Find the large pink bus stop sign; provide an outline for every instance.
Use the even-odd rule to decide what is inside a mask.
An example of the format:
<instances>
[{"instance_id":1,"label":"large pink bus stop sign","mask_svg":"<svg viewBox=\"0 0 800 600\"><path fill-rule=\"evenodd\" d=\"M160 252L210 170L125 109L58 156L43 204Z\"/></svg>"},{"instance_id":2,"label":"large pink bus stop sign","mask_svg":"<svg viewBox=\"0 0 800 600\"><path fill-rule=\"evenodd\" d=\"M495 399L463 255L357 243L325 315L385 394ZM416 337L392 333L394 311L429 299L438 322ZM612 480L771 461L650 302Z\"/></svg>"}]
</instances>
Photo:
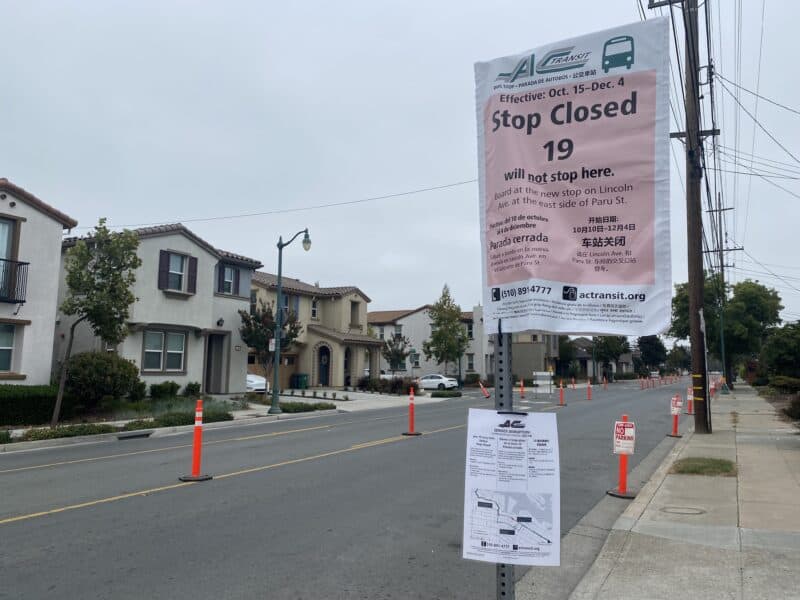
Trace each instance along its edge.
<instances>
[{"instance_id":1,"label":"large pink bus stop sign","mask_svg":"<svg viewBox=\"0 0 800 600\"><path fill-rule=\"evenodd\" d=\"M669 47L667 18L638 23L551 44L520 54L475 64L485 329L495 334L499 318L506 333L531 329L567 333L642 335L661 333L669 325L671 290L669 219Z\"/></svg>"}]
</instances>

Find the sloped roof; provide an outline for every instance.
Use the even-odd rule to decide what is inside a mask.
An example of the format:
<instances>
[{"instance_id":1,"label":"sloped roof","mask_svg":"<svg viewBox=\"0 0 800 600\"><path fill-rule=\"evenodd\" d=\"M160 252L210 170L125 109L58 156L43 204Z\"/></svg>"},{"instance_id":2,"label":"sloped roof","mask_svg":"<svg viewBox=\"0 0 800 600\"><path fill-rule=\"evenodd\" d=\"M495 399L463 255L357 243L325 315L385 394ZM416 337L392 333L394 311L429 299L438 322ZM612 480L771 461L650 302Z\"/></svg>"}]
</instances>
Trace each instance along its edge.
<instances>
[{"instance_id":1,"label":"sloped roof","mask_svg":"<svg viewBox=\"0 0 800 600\"><path fill-rule=\"evenodd\" d=\"M368 313L367 317L368 323L377 325L384 324L393 323L400 319L420 311L431 308L431 304L426 304L416 309L396 310L372 311ZM462 311L460 317L460 321L474 321L474 316L473 311Z\"/></svg>"},{"instance_id":2,"label":"sloped roof","mask_svg":"<svg viewBox=\"0 0 800 600\"><path fill-rule=\"evenodd\" d=\"M367 319L368 323L373 324L380 324L393 323L404 317L415 313L427 307L427 305L416 309L396 310L372 311L367 313Z\"/></svg>"},{"instance_id":3,"label":"sloped roof","mask_svg":"<svg viewBox=\"0 0 800 600\"><path fill-rule=\"evenodd\" d=\"M307 324L307 331L326 336L341 343L353 343L378 346L383 346L383 341L368 335L341 332L330 328L315 324Z\"/></svg>"},{"instance_id":4,"label":"sloped roof","mask_svg":"<svg viewBox=\"0 0 800 600\"><path fill-rule=\"evenodd\" d=\"M0 178L0 192L4 191L13 195L18 199L33 207L57 221L61 223L64 229L70 229L76 226L79 222L51 206L24 189L14 184L5 178Z\"/></svg>"},{"instance_id":5,"label":"sloped roof","mask_svg":"<svg viewBox=\"0 0 800 600\"><path fill-rule=\"evenodd\" d=\"M176 233L180 233L193 241L220 259L251 268L256 269L263 266L260 261L227 251L218 249L214 247L206 241L198 236L181 223L175 223L148 227L144 227L132 230L141 239L161 236ZM61 246L65 248L73 246L80 239L88 240L92 238L90 234L81 238L77 237L64 238Z\"/></svg>"},{"instance_id":6,"label":"sloped roof","mask_svg":"<svg viewBox=\"0 0 800 600\"><path fill-rule=\"evenodd\" d=\"M350 293L356 293L360 295L368 302L372 301L365 293L355 286L322 287L304 282L294 278L287 277L282 275L282 289L294 293L317 297L340 297ZM277 275L260 271L256 271L253 276L253 282L269 288L277 288Z\"/></svg>"}]
</instances>

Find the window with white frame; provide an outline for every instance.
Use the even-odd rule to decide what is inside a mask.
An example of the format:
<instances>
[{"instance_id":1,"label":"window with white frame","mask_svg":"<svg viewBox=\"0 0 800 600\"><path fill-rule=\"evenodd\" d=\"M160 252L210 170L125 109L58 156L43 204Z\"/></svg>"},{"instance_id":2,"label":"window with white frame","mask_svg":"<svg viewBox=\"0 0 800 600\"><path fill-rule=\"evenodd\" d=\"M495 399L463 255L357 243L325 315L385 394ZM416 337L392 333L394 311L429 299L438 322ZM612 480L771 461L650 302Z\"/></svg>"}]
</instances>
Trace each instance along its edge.
<instances>
[{"instance_id":1,"label":"window with white frame","mask_svg":"<svg viewBox=\"0 0 800 600\"><path fill-rule=\"evenodd\" d=\"M184 291L184 279L186 268L187 257L179 254L171 253L169 255L169 266L167 284L167 288L171 290Z\"/></svg>"},{"instance_id":2,"label":"window with white frame","mask_svg":"<svg viewBox=\"0 0 800 600\"><path fill-rule=\"evenodd\" d=\"M379 338L380 340L384 340L385 330L384 326L380 325L378 329L379 334Z\"/></svg>"},{"instance_id":3,"label":"window with white frame","mask_svg":"<svg viewBox=\"0 0 800 600\"><path fill-rule=\"evenodd\" d=\"M314 319L318 319L318 300L315 298L312 299L311 308L311 318Z\"/></svg>"},{"instance_id":4,"label":"window with white frame","mask_svg":"<svg viewBox=\"0 0 800 600\"><path fill-rule=\"evenodd\" d=\"M400 324L396 324L394 327L394 334L397 338L402 336L402 327L404 327Z\"/></svg>"},{"instance_id":5,"label":"window with white frame","mask_svg":"<svg viewBox=\"0 0 800 600\"><path fill-rule=\"evenodd\" d=\"M185 354L186 334L182 332L144 331L143 371L154 372L183 372L185 368Z\"/></svg>"},{"instance_id":6,"label":"window with white frame","mask_svg":"<svg viewBox=\"0 0 800 600\"><path fill-rule=\"evenodd\" d=\"M230 266L224 266L223 269L224 269L222 281L222 288L221 292L225 294L234 294L234 288L235 268Z\"/></svg>"},{"instance_id":7,"label":"window with white frame","mask_svg":"<svg viewBox=\"0 0 800 600\"><path fill-rule=\"evenodd\" d=\"M8 372L12 370L12 364L14 343L15 325L4 323L0 325L0 371L4 372Z\"/></svg>"},{"instance_id":8,"label":"window with white frame","mask_svg":"<svg viewBox=\"0 0 800 600\"><path fill-rule=\"evenodd\" d=\"M146 331L144 334L144 345L143 370L148 371L162 371L162 360L164 344L164 332Z\"/></svg>"},{"instance_id":9,"label":"window with white frame","mask_svg":"<svg viewBox=\"0 0 800 600\"><path fill-rule=\"evenodd\" d=\"M466 353L467 361L467 370L470 371L474 371L474 354L470 353L468 353L467 355Z\"/></svg>"},{"instance_id":10,"label":"window with white frame","mask_svg":"<svg viewBox=\"0 0 800 600\"><path fill-rule=\"evenodd\" d=\"M473 323L469 321L466 325L467 336L469 340L473 339Z\"/></svg>"},{"instance_id":11,"label":"window with white frame","mask_svg":"<svg viewBox=\"0 0 800 600\"><path fill-rule=\"evenodd\" d=\"M418 353L412 353L410 357L412 362L412 367L415 368L419 368L420 366L420 354Z\"/></svg>"}]
</instances>

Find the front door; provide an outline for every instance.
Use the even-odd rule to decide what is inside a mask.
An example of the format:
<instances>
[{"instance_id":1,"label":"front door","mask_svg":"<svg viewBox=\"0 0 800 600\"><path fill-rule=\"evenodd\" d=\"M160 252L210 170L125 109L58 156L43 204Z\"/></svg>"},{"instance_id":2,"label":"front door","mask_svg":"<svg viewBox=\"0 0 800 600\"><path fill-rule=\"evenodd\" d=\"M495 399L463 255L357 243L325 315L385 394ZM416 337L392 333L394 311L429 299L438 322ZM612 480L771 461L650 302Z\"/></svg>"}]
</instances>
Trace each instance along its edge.
<instances>
[{"instance_id":1,"label":"front door","mask_svg":"<svg viewBox=\"0 0 800 600\"><path fill-rule=\"evenodd\" d=\"M345 386L351 386L351 350L348 346L345 350L344 357L343 371L344 378L343 378Z\"/></svg>"},{"instance_id":2,"label":"front door","mask_svg":"<svg viewBox=\"0 0 800 600\"><path fill-rule=\"evenodd\" d=\"M326 346L321 346L318 353L319 357L318 358L319 386L329 386L330 362L330 349Z\"/></svg>"},{"instance_id":3,"label":"front door","mask_svg":"<svg viewBox=\"0 0 800 600\"><path fill-rule=\"evenodd\" d=\"M204 379L204 388L206 393L213 394L225 393L224 387L223 366L225 364L224 357L224 349L225 335L214 334L210 334L207 339L206 357Z\"/></svg>"}]
</instances>

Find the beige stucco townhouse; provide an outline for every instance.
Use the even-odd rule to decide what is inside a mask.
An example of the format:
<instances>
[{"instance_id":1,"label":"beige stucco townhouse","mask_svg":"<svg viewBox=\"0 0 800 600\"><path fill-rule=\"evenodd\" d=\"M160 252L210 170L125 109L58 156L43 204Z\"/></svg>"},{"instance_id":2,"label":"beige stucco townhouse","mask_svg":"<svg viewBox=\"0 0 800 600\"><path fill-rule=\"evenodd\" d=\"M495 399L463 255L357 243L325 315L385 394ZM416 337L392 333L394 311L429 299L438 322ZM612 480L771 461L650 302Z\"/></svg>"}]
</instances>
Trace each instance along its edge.
<instances>
[{"instance_id":1,"label":"beige stucco townhouse","mask_svg":"<svg viewBox=\"0 0 800 600\"><path fill-rule=\"evenodd\" d=\"M373 374L377 372L382 342L368 335L367 308L370 298L355 286L332 287L321 287L283 276L282 281L282 295L284 308L297 314L302 330L297 340L287 349L281 351L281 368L279 373L282 388L290 388L292 374L306 374L309 386L334 387L354 386L369 368ZM273 307L277 296L277 276L268 273L256 272L253 278L252 307L260 300ZM250 371L260 372L251 357Z\"/></svg>"},{"instance_id":2,"label":"beige stucco townhouse","mask_svg":"<svg viewBox=\"0 0 800 600\"><path fill-rule=\"evenodd\" d=\"M45 385L50 383L53 342L57 309L61 245L63 231L77 226L76 221L4 178L0 178L0 382L24 385Z\"/></svg>"},{"instance_id":3,"label":"beige stucco townhouse","mask_svg":"<svg viewBox=\"0 0 800 600\"><path fill-rule=\"evenodd\" d=\"M132 307L129 325L131 334L116 348L107 348L84 321L77 327L73 353L94 350L114 351L131 360L139 367L141 377L148 385L170 380L184 385L197 381L205 394L241 394L245 392L248 350L238 333L241 322L239 310L249 310L252 274L262 265L259 261L215 248L180 223L134 230L141 241L137 252L143 263L137 270L133 291L137 299ZM62 358L72 319L61 317L56 336L56 357ZM60 299L66 294L63 263L67 250L76 243L76 237L63 241Z\"/></svg>"}]
</instances>

